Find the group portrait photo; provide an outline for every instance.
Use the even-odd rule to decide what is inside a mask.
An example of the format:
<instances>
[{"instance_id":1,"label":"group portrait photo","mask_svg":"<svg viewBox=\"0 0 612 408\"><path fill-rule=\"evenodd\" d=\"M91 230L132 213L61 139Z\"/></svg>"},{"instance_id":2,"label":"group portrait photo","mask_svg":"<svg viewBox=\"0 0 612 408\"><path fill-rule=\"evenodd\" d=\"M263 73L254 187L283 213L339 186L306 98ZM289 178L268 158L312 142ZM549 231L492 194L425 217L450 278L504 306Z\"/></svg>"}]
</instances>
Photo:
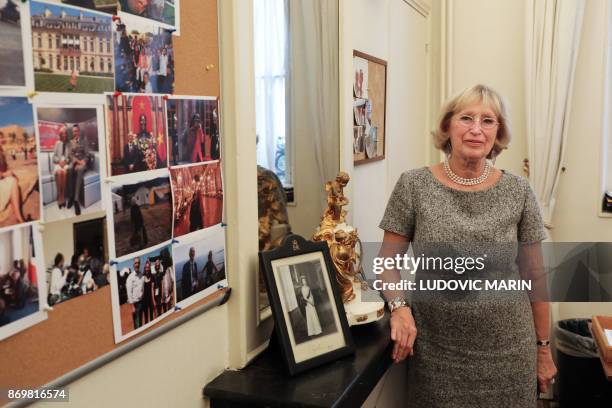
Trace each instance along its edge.
<instances>
[{"instance_id":1,"label":"group portrait photo","mask_svg":"<svg viewBox=\"0 0 612 408\"><path fill-rule=\"evenodd\" d=\"M109 283L109 268L106 230L106 217L92 218L83 221L75 218L47 223L43 237L43 244L45 255L45 259L47 290L47 303L51 306L93 292Z\"/></svg>"},{"instance_id":2,"label":"group portrait photo","mask_svg":"<svg viewBox=\"0 0 612 408\"><path fill-rule=\"evenodd\" d=\"M125 260L116 264L114 273L117 284L112 287L118 302L113 304L113 313L119 316L119 332L115 335L120 338L128 335L136 330L149 325L168 313L173 311L175 303L175 279L171 246L167 245L159 248Z\"/></svg>"},{"instance_id":3,"label":"group portrait photo","mask_svg":"<svg viewBox=\"0 0 612 408\"><path fill-rule=\"evenodd\" d=\"M174 53L172 43L172 36L171 31L134 17L123 16L121 21L114 30L115 86L117 91L124 92L152 94L172 94L174 87Z\"/></svg>"}]
</instances>

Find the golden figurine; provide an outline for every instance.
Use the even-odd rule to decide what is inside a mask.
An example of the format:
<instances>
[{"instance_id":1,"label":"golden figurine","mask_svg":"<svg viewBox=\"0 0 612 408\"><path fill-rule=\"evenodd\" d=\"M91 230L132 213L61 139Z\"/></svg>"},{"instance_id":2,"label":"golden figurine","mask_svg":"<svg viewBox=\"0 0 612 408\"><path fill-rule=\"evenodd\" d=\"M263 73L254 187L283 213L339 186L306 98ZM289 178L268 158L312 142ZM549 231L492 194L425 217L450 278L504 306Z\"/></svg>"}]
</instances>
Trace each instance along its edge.
<instances>
[{"instance_id":1,"label":"golden figurine","mask_svg":"<svg viewBox=\"0 0 612 408\"><path fill-rule=\"evenodd\" d=\"M313 236L313 241L326 241L330 249L330 253L337 272L336 277L341 289L343 302L348 303L356 297L353 288L353 282L361 280L355 279L358 272L356 267L359 258L355 251L355 247L358 241L357 230L345 224L346 210L342 209L350 202L344 195L344 189L350 178L346 172L339 171L334 181L328 181L325 186L327 193L327 207L324 211L318 231Z\"/></svg>"},{"instance_id":2,"label":"golden figurine","mask_svg":"<svg viewBox=\"0 0 612 408\"><path fill-rule=\"evenodd\" d=\"M259 247L260 251L273 249L279 246L286 235L291 232L286 207L286 199L282 185L277 176L272 172L258 165L258 195L259 229Z\"/></svg>"}]
</instances>

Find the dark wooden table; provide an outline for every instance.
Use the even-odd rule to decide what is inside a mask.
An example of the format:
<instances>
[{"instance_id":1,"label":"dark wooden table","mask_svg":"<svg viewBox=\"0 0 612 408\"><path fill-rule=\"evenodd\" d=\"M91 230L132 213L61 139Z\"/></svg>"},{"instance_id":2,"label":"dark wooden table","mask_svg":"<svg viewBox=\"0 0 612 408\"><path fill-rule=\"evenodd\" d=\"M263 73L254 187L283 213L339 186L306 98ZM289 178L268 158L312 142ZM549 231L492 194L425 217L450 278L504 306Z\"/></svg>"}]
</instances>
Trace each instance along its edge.
<instances>
[{"instance_id":1,"label":"dark wooden table","mask_svg":"<svg viewBox=\"0 0 612 408\"><path fill-rule=\"evenodd\" d=\"M608 362L605 361L603 355L602 351L600 349L598 341L595 338L595 333L593 332L592 323L588 323L588 326L595 343L602 366L605 375L607 380L612 383L612 363Z\"/></svg>"},{"instance_id":2,"label":"dark wooden table","mask_svg":"<svg viewBox=\"0 0 612 408\"><path fill-rule=\"evenodd\" d=\"M354 407L361 406L392 363L391 357L392 345L390 338L388 314L378 322L363 326L355 326L350 329L355 343L355 354L308 371L294 377L288 375L278 347L275 341L246 368L236 371L226 370L203 388L203 395L210 398L211 408L228 407Z\"/></svg>"}]
</instances>

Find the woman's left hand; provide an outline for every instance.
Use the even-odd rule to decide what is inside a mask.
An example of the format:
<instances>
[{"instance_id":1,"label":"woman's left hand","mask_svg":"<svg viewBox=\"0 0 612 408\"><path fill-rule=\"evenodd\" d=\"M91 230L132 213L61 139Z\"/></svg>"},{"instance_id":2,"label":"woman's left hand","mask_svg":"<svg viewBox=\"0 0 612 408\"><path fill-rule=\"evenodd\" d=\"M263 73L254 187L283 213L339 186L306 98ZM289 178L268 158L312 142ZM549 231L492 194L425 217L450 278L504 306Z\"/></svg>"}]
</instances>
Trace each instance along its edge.
<instances>
[{"instance_id":1,"label":"woman's left hand","mask_svg":"<svg viewBox=\"0 0 612 408\"><path fill-rule=\"evenodd\" d=\"M541 393L546 393L553 381L555 376L557 373L557 369L554 362L552 358L551 351L550 347L538 347L537 356L537 378L539 387Z\"/></svg>"}]
</instances>

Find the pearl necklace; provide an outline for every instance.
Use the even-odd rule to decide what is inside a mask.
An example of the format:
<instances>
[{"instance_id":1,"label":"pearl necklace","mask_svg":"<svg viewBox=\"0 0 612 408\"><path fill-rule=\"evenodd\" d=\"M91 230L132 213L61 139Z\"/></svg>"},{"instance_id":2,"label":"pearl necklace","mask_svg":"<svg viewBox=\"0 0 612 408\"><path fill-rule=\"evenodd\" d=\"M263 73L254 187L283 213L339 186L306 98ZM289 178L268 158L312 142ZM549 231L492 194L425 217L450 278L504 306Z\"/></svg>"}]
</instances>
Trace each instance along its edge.
<instances>
[{"instance_id":1,"label":"pearl necklace","mask_svg":"<svg viewBox=\"0 0 612 408\"><path fill-rule=\"evenodd\" d=\"M444 169L447 176L451 180L455 183L460 185L471 186L480 184L486 180L490 174L491 170L491 166L488 160L485 163L484 169L482 174L475 178L464 178L459 176L452 171L450 167L447 158L443 164Z\"/></svg>"}]
</instances>

